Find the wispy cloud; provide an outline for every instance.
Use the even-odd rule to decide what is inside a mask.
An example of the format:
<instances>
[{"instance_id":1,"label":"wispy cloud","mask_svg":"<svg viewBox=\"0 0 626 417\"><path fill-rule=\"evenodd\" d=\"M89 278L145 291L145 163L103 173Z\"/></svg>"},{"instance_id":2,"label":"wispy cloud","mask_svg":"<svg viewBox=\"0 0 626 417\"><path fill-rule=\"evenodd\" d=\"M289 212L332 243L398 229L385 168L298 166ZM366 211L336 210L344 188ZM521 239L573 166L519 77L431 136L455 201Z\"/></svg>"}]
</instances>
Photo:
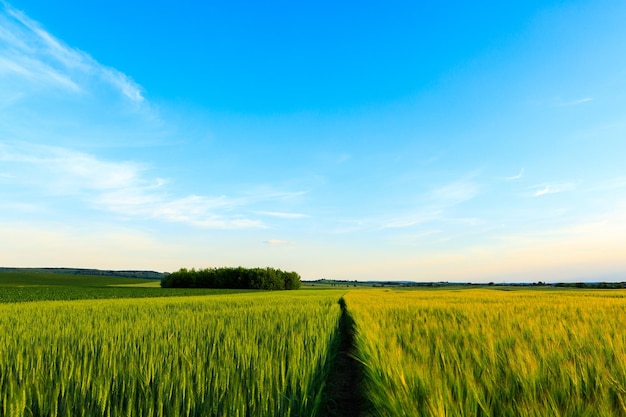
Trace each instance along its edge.
<instances>
[{"instance_id":1,"label":"wispy cloud","mask_svg":"<svg viewBox=\"0 0 626 417\"><path fill-rule=\"evenodd\" d=\"M52 194L68 194L78 190L104 190L124 187L137 181L144 168L138 164L130 162L114 162L100 160L91 155L63 148L25 143L16 143L0 142L0 161L17 164L16 171L10 174L16 180L24 183L45 182L48 192ZM27 165L38 169L35 171L24 171L23 169Z\"/></svg>"},{"instance_id":2,"label":"wispy cloud","mask_svg":"<svg viewBox=\"0 0 626 417\"><path fill-rule=\"evenodd\" d=\"M522 179L524 176L525 171L524 168L522 168L517 175L506 177L503 179L512 181Z\"/></svg>"},{"instance_id":3,"label":"wispy cloud","mask_svg":"<svg viewBox=\"0 0 626 417\"><path fill-rule=\"evenodd\" d=\"M382 222L378 229L400 229L411 228L442 218L442 211L435 211L435 212L407 215L397 217Z\"/></svg>"},{"instance_id":4,"label":"wispy cloud","mask_svg":"<svg viewBox=\"0 0 626 417\"><path fill-rule=\"evenodd\" d=\"M398 229L415 229L426 224L440 222L448 223L453 218L449 215L458 205L476 198L480 190L480 185L474 181L465 177L459 180L432 187L429 191L411 198L412 203L401 209L393 210L387 210L383 213L378 215L362 216L358 218L346 218L336 221L331 233L338 234L345 234L372 231L380 231Z\"/></svg>"},{"instance_id":5,"label":"wispy cloud","mask_svg":"<svg viewBox=\"0 0 626 417\"><path fill-rule=\"evenodd\" d=\"M7 202L0 202L0 209L7 209L11 211L18 211L22 213L32 213L39 212L43 209L39 205L30 203L25 203L13 201Z\"/></svg>"},{"instance_id":6,"label":"wispy cloud","mask_svg":"<svg viewBox=\"0 0 626 417\"><path fill-rule=\"evenodd\" d=\"M535 191L534 196L537 197L549 194L557 193L561 191L560 190L553 187L554 186L546 185L545 187Z\"/></svg>"},{"instance_id":7,"label":"wispy cloud","mask_svg":"<svg viewBox=\"0 0 626 417\"><path fill-rule=\"evenodd\" d=\"M101 64L84 52L67 46L44 29L41 25L7 3L3 1L0 5L0 75L11 76L27 81L31 85L45 85L71 91L77 93L89 90L94 81L104 82L111 86L128 99L138 103L144 100L140 87L126 75L114 69Z\"/></svg>"},{"instance_id":8,"label":"wispy cloud","mask_svg":"<svg viewBox=\"0 0 626 417\"><path fill-rule=\"evenodd\" d=\"M459 180L433 189L429 194L429 199L433 200L438 204L444 206L455 205L473 199L478 194L479 188L477 184L472 181L466 180Z\"/></svg>"},{"instance_id":9,"label":"wispy cloud","mask_svg":"<svg viewBox=\"0 0 626 417\"><path fill-rule=\"evenodd\" d=\"M308 217L310 217L306 215L301 213L279 212L263 211L259 211L258 214L271 217L287 219L299 219Z\"/></svg>"},{"instance_id":10,"label":"wispy cloud","mask_svg":"<svg viewBox=\"0 0 626 417\"><path fill-rule=\"evenodd\" d=\"M259 185L249 190L244 196L246 199L253 200L261 200L294 201L299 199L308 193L305 191L285 191L270 185ZM274 211L270 210L266 213L281 213L278 211Z\"/></svg>"},{"instance_id":11,"label":"wispy cloud","mask_svg":"<svg viewBox=\"0 0 626 417\"><path fill-rule=\"evenodd\" d=\"M540 197L546 195L559 193L571 190L575 188L573 183L559 183L555 184L545 184L535 188L537 188L533 194L534 197Z\"/></svg>"},{"instance_id":12,"label":"wispy cloud","mask_svg":"<svg viewBox=\"0 0 626 417\"><path fill-rule=\"evenodd\" d=\"M17 76L27 81L32 84L39 85L52 85L76 92L83 90L71 79L60 72L41 62L30 58L8 53L7 56L0 56L0 74Z\"/></svg>"},{"instance_id":13,"label":"wispy cloud","mask_svg":"<svg viewBox=\"0 0 626 417\"><path fill-rule=\"evenodd\" d=\"M265 228L264 222L245 214L252 212L246 208L259 201L270 201L280 197L264 194L224 196L181 195L168 188L169 181L152 174L152 167L135 161L106 159L68 147L34 144L33 140L49 144L67 143L68 126L81 144L92 143L94 138L105 138L107 145L121 135L127 140L136 130L139 136L152 135L155 123L161 122L143 97L141 87L124 74L98 62L86 53L68 46L48 32L38 23L4 1L0 0L0 108L7 110L0 113L0 158L3 174L0 178L3 183L37 192L30 195L72 199L71 203L132 217L184 223L204 228ZM124 103L134 103L131 118L124 111ZM32 128L32 114L42 117ZM73 99L76 95L81 97L80 105ZM103 119L102 107L108 109ZM20 107L20 101L28 105Z\"/></svg>"},{"instance_id":14,"label":"wispy cloud","mask_svg":"<svg viewBox=\"0 0 626 417\"><path fill-rule=\"evenodd\" d=\"M234 229L245 228L261 228L266 227L263 221L245 216L251 205L260 202L269 202L279 200L291 194L276 192L232 197L226 196L211 197L198 195L176 196L166 190L167 181L160 178L149 178L148 167L134 162L117 162L101 160L92 155L62 148L20 143L0 143L0 160L14 168L2 176L14 184L39 188L49 195L77 197L81 201L97 209L118 213L122 215L185 223L198 227ZM269 212L285 216L289 213Z\"/></svg>"},{"instance_id":15,"label":"wispy cloud","mask_svg":"<svg viewBox=\"0 0 626 417\"><path fill-rule=\"evenodd\" d=\"M570 100L557 99L555 102L555 106L557 107L561 107L574 106L586 103L593 101L593 98L589 97L584 97L582 98Z\"/></svg>"},{"instance_id":16,"label":"wispy cloud","mask_svg":"<svg viewBox=\"0 0 626 417\"><path fill-rule=\"evenodd\" d=\"M136 189L132 191L124 190L114 193L105 193L95 200L96 204L107 209L127 216L144 217L182 223L205 228L224 229L266 228L262 221L250 219L243 215L230 212L233 208L240 208L239 204L234 200L223 196L214 198L194 195L178 198L174 198L164 195Z\"/></svg>"}]
</instances>

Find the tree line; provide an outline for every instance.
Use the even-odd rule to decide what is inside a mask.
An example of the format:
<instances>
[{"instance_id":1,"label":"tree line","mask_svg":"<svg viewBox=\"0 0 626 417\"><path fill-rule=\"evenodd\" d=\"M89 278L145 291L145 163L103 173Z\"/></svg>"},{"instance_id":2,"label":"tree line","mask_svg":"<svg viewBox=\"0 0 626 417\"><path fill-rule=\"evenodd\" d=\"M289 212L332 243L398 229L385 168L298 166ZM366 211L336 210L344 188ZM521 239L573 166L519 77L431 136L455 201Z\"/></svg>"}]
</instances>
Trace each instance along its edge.
<instances>
[{"instance_id":1,"label":"tree line","mask_svg":"<svg viewBox=\"0 0 626 417\"><path fill-rule=\"evenodd\" d=\"M265 268L221 267L220 268L192 269L181 268L179 271L168 274L163 277L161 281L161 287L168 288L207 288L240 289L285 290L299 289L301 285L301 276L295 272L288 272L269 267Z\"/></svg>"}]
</instances>

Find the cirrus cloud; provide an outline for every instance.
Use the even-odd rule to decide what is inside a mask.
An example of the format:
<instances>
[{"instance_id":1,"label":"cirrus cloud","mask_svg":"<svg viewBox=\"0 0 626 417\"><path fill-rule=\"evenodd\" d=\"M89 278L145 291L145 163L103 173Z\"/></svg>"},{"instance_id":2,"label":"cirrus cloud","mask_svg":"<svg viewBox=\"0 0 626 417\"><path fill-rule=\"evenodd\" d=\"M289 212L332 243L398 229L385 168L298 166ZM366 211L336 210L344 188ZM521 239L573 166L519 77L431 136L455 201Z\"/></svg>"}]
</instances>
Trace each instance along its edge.
<instances>
[{"instance_id":1,"label":"cirrus cloud","mask_svg":"<svg viewBox=\"0 0 626 417\"><path fill-rule=\"evenodd\" d=\"M90 90L94 82L103 82L111 86L130 101L138 103L145 101L140 86L126 75L112 68L102 65L85 52L69 47L45 30L41 25L7 3L3 1L0 5L0 75L12 76L11 82L15 82L15 79L23 81L30 86L48 86L72 91L78 93Z\"/></svg>"},{"instance_id":2,"label":"cirrus cloud","mask_svg":"<svg viewBox=\"0 0 626 417\"><path fill-rule=\"evenodd\" d=\"M178 222L206 228L233 229L266 227L262 221L245 216L246 207L259 201L267 202L273 200L273 195L263 195L236 197L223 196L211 197L196 195L176 196L166 190L165 185L169 182L160 178L149 178L148 167L131 161L118 162L102 160L92 155L62 148L22 143L0 143L0 160L13 170L6 173L1 177L15 186L34 188L47 195L59 198L70 196L98 210L105 210L127 216Z\"/></svg>"}]
</instances>

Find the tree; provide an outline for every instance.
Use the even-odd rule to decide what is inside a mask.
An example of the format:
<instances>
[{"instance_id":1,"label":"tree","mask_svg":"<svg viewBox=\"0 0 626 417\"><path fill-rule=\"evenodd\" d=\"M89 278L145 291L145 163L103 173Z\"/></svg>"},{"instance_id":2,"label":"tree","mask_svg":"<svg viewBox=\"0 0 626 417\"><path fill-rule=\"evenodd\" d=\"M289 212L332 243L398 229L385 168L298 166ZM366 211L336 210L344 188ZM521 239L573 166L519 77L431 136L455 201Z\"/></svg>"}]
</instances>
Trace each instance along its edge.
<instances>
[{"instance_id":1,"label":"tree","mask_svg":"<svg viewBox=\"0 0 626 417\"><path fill-rule=\"evenodd\" d=\"M221 268L208 268L199 270L182 268L178 271L164 276L161 282L161 287L178 288L221 288L244 289L283 290L299 289L301 285L301 276L295 272L287 272L269 267L265 268L256 268L248 269L241 267L233 268L223 267Z\"/></svg>"}]
</instances>

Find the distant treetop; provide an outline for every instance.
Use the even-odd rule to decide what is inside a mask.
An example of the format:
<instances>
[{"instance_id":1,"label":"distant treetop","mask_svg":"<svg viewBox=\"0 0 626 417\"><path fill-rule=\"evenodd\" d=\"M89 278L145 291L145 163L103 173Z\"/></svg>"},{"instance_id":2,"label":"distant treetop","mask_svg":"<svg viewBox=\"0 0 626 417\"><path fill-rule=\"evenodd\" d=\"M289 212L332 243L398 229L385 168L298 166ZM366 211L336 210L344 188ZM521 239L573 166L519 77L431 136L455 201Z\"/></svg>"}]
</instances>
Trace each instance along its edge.
<instances>
[{"instance_id":1,"label":"distant treetop","mask_svg":"<svg viewBox=\"0 0 626 417\"><path fill-rule=\"evenodd\" d=\"M176 288L218 288L241 289L286 290L299 289L301 285L301 276L295 272L288 272L268 267L266 268L253 268L249 269L241 267L220 267L222 268L190 269L182 268L178 271L164 276L161 281L161 286L165 288L169 287Z\"/></svg>"}]
</instances>

